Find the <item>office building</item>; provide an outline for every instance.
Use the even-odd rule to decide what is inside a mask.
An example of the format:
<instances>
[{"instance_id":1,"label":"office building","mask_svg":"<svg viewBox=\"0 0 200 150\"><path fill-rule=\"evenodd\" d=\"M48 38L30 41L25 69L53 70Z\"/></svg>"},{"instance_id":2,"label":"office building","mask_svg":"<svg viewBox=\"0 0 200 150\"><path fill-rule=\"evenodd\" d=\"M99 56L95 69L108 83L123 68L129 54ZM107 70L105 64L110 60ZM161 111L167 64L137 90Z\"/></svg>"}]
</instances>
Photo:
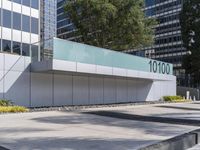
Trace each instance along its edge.
<instances>
[{"instance_id":1,"label":"office building","mask_svg":"<svg viewBox=\"0 0 200 150\"><path fill-rule=\"evenodd\" d=\"M34 50L33 51L32 55L39 55L37 52L38 47L38 43L40 39L40 15L39 8L40 10L39 0L0 0L0 12L1 16L0 29L0 51L3 52L17 54L17 55L30 56L30 49Z\"/></svg>"},{"instance_id":2,"label":"office building","mask_svg":"<svg viewBox=\"0 0 200 150\"><path fill-rule=\"evenodd\" d=\"M180 13L182 9L183 0L145 0L145 8L144 10L147 17L156 19L158 24L156 25L155 30L155 41L153 45L154 46L147 47L137 50L130 50L129 53L155 59L157 60L161 60L167 62L172 63L174 67L174 73L177 77L177 81L178 85L187 85L185 77L185 71L182 67L183 56L188 54L187 50L183 47L183 44L181 36L180 15Z\"/></svg>"},{"instance_id":3,"label":"office building","mask_svg":"<svg viewBox=\"0 0 200 150\"><path fill-rule=\"evenodd\" d=\"M59 38L66 39L74 41L77 41L77 38L75 34L75 28L72 22L66 14L64 10L65 2L66 4L67 0L58 0L57 7L57 37Z\"/></svg>"},{"instance_id":4,"label":"office building","mask_svg":"<svg viewBox=\"0 0 200 150\"><path fill-rule=\"evenodd\" d=\"M173 69L172 64L139 57L83 44L56 38L50 38L54 34L49 32L54 29L48 26L55 24L52 22L48 22L48 18L51 19L50 7L55 8L54 5L50 5L46 0L41 2L34 0L1 0L1 16L2 20L1 25L1 42L0 65L0 99L4 99L11 100L16 105L21 105L29 107L34 107L74 105L87 105L102 104L125 103L141 101L159 101L163 96L170 95L176 95L176 78L173 74ZM68 26L64 26L65 35L72 33L68 28L73 27L70 22ZM66 24L67 18L63 17L58 24L63 20ZM41 40L39 43L40 37L41 33ZM49 36L50 40L46 40ZM40 18L40 12L42 16ZM59 15L64 16L65 14Z\"/></svg>"},{"instance_id":5,"label":"office building","mask_svg":"<svg viewBox=\"0 0 200 150\"><path fill-rule=\"evenodd\" d=\"M41 0L41 23L41 41L42 41L45 43L42 46L43 52L44 50L46 54L45 57L51 57L52 55L52 53L48 50L52 49L52 45L53 46L51 42L47 42L50 39L57 36L56 32L57 28L56 26L57 24L57 14L56 16L57 8L57 0ZM44 42L45 40L46 42Z\"/></svg>"}]
</instances>

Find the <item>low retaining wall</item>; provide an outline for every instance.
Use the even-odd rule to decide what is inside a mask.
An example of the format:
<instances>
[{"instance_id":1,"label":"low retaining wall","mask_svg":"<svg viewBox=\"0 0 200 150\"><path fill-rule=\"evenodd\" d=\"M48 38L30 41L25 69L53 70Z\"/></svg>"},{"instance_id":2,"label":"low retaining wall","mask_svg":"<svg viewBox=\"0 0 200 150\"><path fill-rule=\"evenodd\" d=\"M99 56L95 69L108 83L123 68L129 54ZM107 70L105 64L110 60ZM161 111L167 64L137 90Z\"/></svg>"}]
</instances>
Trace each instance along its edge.
<instances>
[{"instance_id":1,"label":"low retaining wall","mask_svg":"<svg viewBox=\"0 0 200 150\"><path fill-rule=\"evenodd\" d=\"M80 105L101 104L124 103L142 101L157 101L163 97L161 96L172 95L176 95L176 82L173 80L168 80L164 81L132 78L128 78L100 75L88 74L68 73L58 72L34 73L30 71L31 61L29 57L26 57L0 53L0 98L7 99L13 101L17 105L21 105L29 107L57 106L70 105Z\"/></svg>"}]
</instances>

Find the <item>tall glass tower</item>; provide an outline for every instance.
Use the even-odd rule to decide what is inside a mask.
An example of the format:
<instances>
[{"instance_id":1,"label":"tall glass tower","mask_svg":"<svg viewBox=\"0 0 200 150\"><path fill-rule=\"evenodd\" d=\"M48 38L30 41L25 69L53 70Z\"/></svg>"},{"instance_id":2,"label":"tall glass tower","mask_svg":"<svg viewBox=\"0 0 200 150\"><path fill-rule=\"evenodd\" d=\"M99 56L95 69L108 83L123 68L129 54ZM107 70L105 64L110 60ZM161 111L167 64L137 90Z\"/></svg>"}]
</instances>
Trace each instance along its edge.
<instances>
[{"instance_id":1,"label":"tall glass tower","mask_svg":"<svg viewBox=\"0 0 200 150\"><path fill-rule=\"evenodd\" d=\"M68 0L58 0L57 3L57 35L59 38L71 40L76 41L77 37L75 35L75 28L69 17L68 18L64 10L64 6L67 1Z\"/></svg>"},{"instance_id":2,"label":"tall glass tower","mask_svg":"<svg viewBox=\"0 0 200 150\"><path fill-rule=\"evenodd\" d=\"M129 53L132 53L138 55L164 61L166 62L173 63L174 67L174 75L178 76L177 77L177 80L179 85L185 85L185 71L182 67L182 64L183 56L187 54L187 50L183 47L183 44L181 36L180 15L180 13L182 9L183 0L145 0L145 13L147 17L156 19L158 23L155 28L155 40L154 44L150 47L145 47L141 49L137 50L130 50Z\"/></svg>"}]
</instances>

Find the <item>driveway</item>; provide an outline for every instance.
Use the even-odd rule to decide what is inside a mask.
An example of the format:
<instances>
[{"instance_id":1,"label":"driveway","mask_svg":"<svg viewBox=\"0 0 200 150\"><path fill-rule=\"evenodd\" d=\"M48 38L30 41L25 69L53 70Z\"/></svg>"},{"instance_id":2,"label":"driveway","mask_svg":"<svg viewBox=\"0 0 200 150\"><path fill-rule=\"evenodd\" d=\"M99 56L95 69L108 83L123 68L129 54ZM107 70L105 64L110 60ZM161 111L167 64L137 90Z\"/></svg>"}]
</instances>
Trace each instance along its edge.
<instances>
[{"instance_id":1,"label":"driveway","mask_svg":"<svg viewBox=\"0 0 200 150\"><path fill-rule=\"evenodd\" d=\"M4 147L11 150L128 150L137 149L181 134L197 129L198 127L195 122L186 124L180 122L176 122L165 121L167 122L158 121L162 117L178 119L199 120L200 104L191 104L188 103L184 104L160 104L152 105L130 106L110 107L86 109L82 111L66 112L68 111L59 111L37 112L17 114L8 114L0 115L0 146ZM155 116L158 120L151 120ZM109 113L114 113L114 115L109 115ZM147 116L147 120L143 119ZM126 118L128 114L129 118Z\"/></svg>"}]
</instances>

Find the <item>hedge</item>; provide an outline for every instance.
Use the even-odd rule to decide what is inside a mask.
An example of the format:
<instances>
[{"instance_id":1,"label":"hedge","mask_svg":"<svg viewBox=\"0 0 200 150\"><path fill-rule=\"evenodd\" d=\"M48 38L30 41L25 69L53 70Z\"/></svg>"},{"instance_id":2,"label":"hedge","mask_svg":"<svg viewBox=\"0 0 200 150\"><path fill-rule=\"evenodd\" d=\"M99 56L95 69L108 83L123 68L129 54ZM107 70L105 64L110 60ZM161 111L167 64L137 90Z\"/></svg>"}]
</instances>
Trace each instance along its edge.
<instances>
[{"instance_id":1,"label":"hedge","mask_svg":"<svg viewBox=\"0 0 200 150\"><path fill-rule=\"evenodd\" d=\"M169 102L173 102L182 101L186 101L183 97L179 96L164 96L163 99L164 101Z\"/></svg>"},{"instance_id":2,"label":"hedge","mask_svg":"<svg viewBox=\"0 0 200 150\"><path fill-rule=\"evenodd\" d=\"M21 106L0 106L0 113L12 113L23 112L27 112L30 111L26 108Z\"/></svg>"},{"instance_id":3,"label":"hedge","mask_svg":"<svg viewBox=\"0 0 200 150\"><path fill-rule=\"evenodd\" d=\"M0 102L0 113L12 113L23 112L27 112L30 111L26 108L21 106L14 106L12 102L9 100L1 99Z\"/></svg>"}]
</instances>

